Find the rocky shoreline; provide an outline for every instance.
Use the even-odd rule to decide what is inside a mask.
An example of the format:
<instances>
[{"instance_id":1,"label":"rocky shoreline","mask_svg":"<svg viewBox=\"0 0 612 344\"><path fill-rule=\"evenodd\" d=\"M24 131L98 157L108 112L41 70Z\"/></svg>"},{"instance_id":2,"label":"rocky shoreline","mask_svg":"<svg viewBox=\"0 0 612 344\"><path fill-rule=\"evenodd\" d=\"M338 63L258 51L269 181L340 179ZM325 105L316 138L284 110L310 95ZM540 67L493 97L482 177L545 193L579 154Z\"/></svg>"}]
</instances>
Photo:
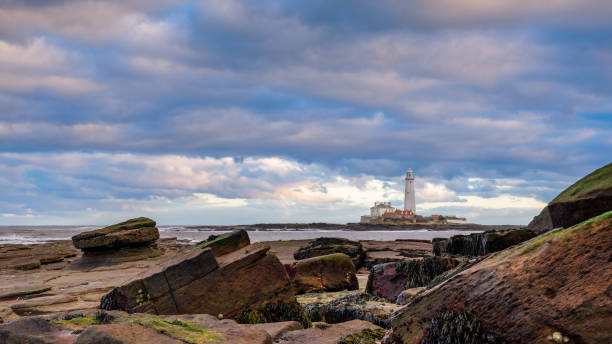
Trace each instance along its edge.
<instances>
[{"instance_id":1,"label":"rocky shoreline","mask_svg":"<svg viewBox=\"0 0 612 344\"><path fill-rule=\"evenodd\" d=\"M73 240L34 245L0 245L0 344L46 343L50 344L241 343L271 344L278 343L367 344L435 343L474 344L497 343L612 343L612 301L610 283L612 279L612 204L606 204L611 187L583 190L579 182L570 188L572 197L562 196L564 211L570 211L574 224L551 229L554 223L537 216L531 227L483 226L483 232L431 240L356 241L340 238L320 238L309 240L285 240L251 243L247 229L233 227L231 232L212 236L197 244L172 238L160 239L154 219L138 218L73 236ZM609 210L594 217L584 204L590 200ZM559 218L553 201L547 208L551 219ZM273 230L279 225L253 225L263 230Z\"/></svg>"}]
</instances>

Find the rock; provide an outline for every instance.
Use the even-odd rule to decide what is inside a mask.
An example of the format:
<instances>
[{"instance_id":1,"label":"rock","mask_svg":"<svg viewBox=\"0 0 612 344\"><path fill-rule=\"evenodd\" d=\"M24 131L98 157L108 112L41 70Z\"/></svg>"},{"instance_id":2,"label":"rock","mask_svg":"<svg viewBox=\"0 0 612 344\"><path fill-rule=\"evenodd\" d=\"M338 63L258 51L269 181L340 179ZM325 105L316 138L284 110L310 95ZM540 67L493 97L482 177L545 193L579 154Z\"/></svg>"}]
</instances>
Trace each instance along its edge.
<instances>
[{"instance_id":1,"label":"rock","mask_svg":"<svg viewBox=\"0 0 612 344\"><path fill-rule=\"evenodd\" d=\"M301 323L294 321L286 321L284 322L266 323L260 324L256 324L250 325L250 328L257 330L264 331L269 334L272 339L278 339L286 333L292 331L304 329Z\"/></svg>"},{"instance_id":2,"label":"rock","mask_svg":"<svg viewBox=\"0 0 612 344\"><path fill-rule=\"evenodd\" d=\"M81 233L72 237L74 246L84 251L93 250L115 249L124 247L135 246L144 246L152 244L159 238L159 234L155 221L148 218L141 217L139 218L131 219L124 222L98 229Z\"/></svg>"},{"instance_id":3,"label":"rock","mask_svg":"<svg viewBox=\"0 0 612 344\"><path fill-rule=\"evenodd\" d=\"M55 295L51 296L46 296L20 301L11 305L11 309L18 315L35 315L48 313L44 309L45 306L55 305L75 302L79 299L75 296L61 295Z\"/></svg>"},{"instance_id":4,"label":"rock","mask_svg":"<svg viewBox=\"0 0 612 344\"><path fill-rule=\"evenodd\" d=\"M33 317L31 318L22 318L0 326L0 343L5 344L72 344L77 337L71 330L59 328L50 324L47 320Z\"/></svg>"},{"instance_id":5,"label":"rock","mask_svg":"<svg viewBox=\"0 0 612 344\"><path fill-rule=\"evenodd\" d=\"M337 253L300 260L285 266L287 272L295 287L297 294L316 291L337 291L346 289L351 290L355 290L359 287L356 275L355 267L350 257L342 253Z\"/></svg>"},{"instance_id":6,"label":"rock","mask_svg":"<svg viewBox=\"0 0 612 344\"><path fill-rule=\"evenodd\" d=\"M39 268L41 265L41 263L39 259L29 259L27 260L21 261L16 263L13 267L13 268L21 270L31 270Z\"/></svg>"},{"instance_id":7,"label":"rock","mask_svg":"<svg viewBox=\"0 0 612 344\"><path fill-rule=\"evenodd\" d=\"M444 272L458 265L458 260L451 258L430 257L419 260L415 260L392 263L388 263L374 266L368 279L366 290L369 293L387 300L391 302L395 302L398 296L403 290L411 288L425 286L434 278Z\"/></svg>"},{"instance_id":8,"label":"rock","mask_svg":"<svg viewBox=\"0 0 612 344\"><path fill-rule=\"evenodd\" d=\"M336 253L344 253L350 257L356 269L359 269L363 264L365 257L365 253L361 243L342 238L326 238L322 237L314 240L294 253L294 258L298 260Z\"/></svg>"},{"instance_id":9,"label":"rock","mask_svg":"<svg viewBox=\"0 0 612 344\"><path fill-rule=\"evenodd\" d=\"M554 333L558 332L567 337L569 343L612 343L612 304L610 300L612 273L610 266L610 253L612 249L612 211L567 229L550 231L521 244L494 254L415 298L392 319L392 332L385 343L430 343L453 342L453 336L466 335L481 343L549 343Z\"/></svg>"},{"instance_id":10,"label":"rock","mask_svg":"<svg viewBox=\"0 0 612 344\"><path fill-rule=\"evenodd\" d=\"M185 342L170 337L160 333L156 330L132 323L122 323L124 324L100 325L94 325L86 328L78 338L74 344L146 344L150 343L163 344L182 344Z\"/></svg>"},{"instance_id":11,"label":"rock","mask_svg":"<svg viewBox=\"0 0 612 344\"><path fill-rule=\"evenodd\" d=\"M51 287L46 285L38 285L34 284L32 285L16 286L8 288L0 288L0 300L11 299L16 297L29 295L38 294L51 290Z\"/></svg>"},{"instance_id":12,"label":"rock","mask_svg":"<svg viewBox=\"0 0 612 344\"><path fill-rule=\"evenodd\" d=\"M335 344L350 335L359 333L366 329L381 330L381 328L369 322L361 320L352 320L347 322L329 325L329 326L322 328L315 327L307 329L294 331L287 333L275 342L279 344L311 344L315 343L320 344Z\"/></svg>"},{"instance_id":13,"label":"rock","mask_svg":"<svg viewBox=\"0 0 612 344\"><path fill-rule=\"evenodd\" d=\"M448 239L434 238L432 241L434 254L438 256L446 254L469 256L477 256L484 255L502 250L530 239L539 233L526 228L521 229L514 229L502 231L490 231L482 233L474 233L467 235L455 235Z\"/></svg>"},{"instance_id":14,"label":"rock","mask_svg":"<svg viewBox=\"0 0 612 344\"><path fill-rule=\"evenodd\" d=\"M312 321L323 321L327 323L339 323L357 319L368 321L384 328L390 328L389 318L390 314L400 308L398 304L391 303L372 295L355 291L349 292L320 293L304 294L297 297L298 301L308 314Z\"/></svg>"},{"instance_id":15,"label":"rock","mask_svg":"<svg viewBox=\"0 0 612 344\"><path fill-rule=\"evenodd\" d=\"M199 248L210 248L216 258L230 253L240 249L246 246L250 245L250 240L247 232L241 229L235 231L210 238L208 238L212 240L203 241L195 245Z\"/></svg>"},{"instance_id":16,"label":"rock","mask_svg":"<svg viewBox=\"0 0 612 344\"><path fill-rule=\"evenodd\" d=\"M88 250L84 252L80 259L75 260L67 266L67 270L87 270L97 268L103 266L108 266L133 261L140 261L155 258L162 255L163 251L152 245L153 246L129 247L124 247L120 249L104 250Z\"/></svg>"},{"instance_id":17,"label":"rock","mask_svg":"<svg viewBox=\"0 0 612 344\"><path fill-rule=\"evenodd\" d=\"M385 332L383 329L365 329L359 332L354 333L340 339L336 344L376 344L380 343L380 339L384 338Z\"/></svg>"},{"instance_id":18,"label":"rock","mask_svg":"<svg viewBox=\"0 0 612 344\"><path fill-rule=\"evenodd\" d=\"M116 311L100 312L89 310L78 313L72 313L61 316L23 318L6 325L0 325L0 343L7 344L43 343L56 344L149 344L153 343L166 344L197 343L243 344L271 344L271 337L266 331L247 325L241 325L232 320L219 320L209 315L189 315L159 316L144 314L132 314ZM295 328L287 324L283 324L277 328Z\"/></svg>"},{"instance_id":19,"label":"rock","mask_svg":"<svg viewBox=\"0 0 612 344\"><path fill-rule=\"evenodd\" d=\"M400 293L396 299L395 303L399 305L405 305L417 295L426 289L426 287L415 287L417 288L412 288L404 290Z\"/></svg>"},{"instance_id":20,"label":"rock","mask_svg":"<svg viewBox=\"0 0 612 344\"><path fill-rule=\"evenodd\" d=\"M557 228L567 228L588 219L608 211L612 210L612 163L595 171L581 179L562 192L554 199L529 223L528 228L541 232Z\"/></svg>"},{"instance_id":21,"label":"rock","mask_svg":"<svg viewBox=\"0 0 612 344\"><path fill-rule=\"evenodd\" d=\"M186 256L169 263L157 272L115 288L102 297L100 309L116 309L132 312L142 312L160 314L222 314L224 318L230 318L249 323L296 320L307 326L311 325L304 312L295 300L295 293L284 267L275 256L267 253L269 246L262 243L257 243L221 257L215 258L210 249L194 249Z\"/></svg>"}]
</instances>

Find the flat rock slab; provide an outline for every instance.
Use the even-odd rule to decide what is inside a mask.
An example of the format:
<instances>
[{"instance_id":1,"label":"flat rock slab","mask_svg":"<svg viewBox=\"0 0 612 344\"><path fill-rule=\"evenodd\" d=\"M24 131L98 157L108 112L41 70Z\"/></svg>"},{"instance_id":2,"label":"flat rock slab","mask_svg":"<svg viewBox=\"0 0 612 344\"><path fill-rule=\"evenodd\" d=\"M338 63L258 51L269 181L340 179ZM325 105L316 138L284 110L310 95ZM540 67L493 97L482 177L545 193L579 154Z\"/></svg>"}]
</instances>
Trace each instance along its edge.
<instances>
[{"instance_id":1,"label":"flat rock slab","mask_svg":"<svg viewBox=\"0 0 612 344\"><path fill-rule=\"evenodd\" d=\"M315 343L320 344L336 344L341 339L351 334L359 332L365 329L379 329L381 328L369 322L360 320L352 320L347 322L329 325L329 326L323 329L315 327L307 329L288 332L275 342L281 344L311 344Z\"/></svg>"},{"instance_id":2,"label":"flat rock slab","mask_svg":"<svg viewBox=\"0 0 612 344\"><path fill-rule=\"evenodd\" d=\"M0 300L16 298L16 297L28 295L39 294L51 290L51 287L46 285L29 285L25 286L18 286L7 288L0 288Z\"/></svg>"},{"instance_id":3,"label":"flat rock slab","mask_svg":"<svg viewBox=\"0 0 612 344\"><path fill-rule=\"evenodd\" d=\"M183 341L169 337L163 334L158 333L156 330L132 323L122 323L124 324L101 325L96 325L86 328L78 338L74 344L146 344L150 343L161 344L183 344Z\"/></svg>"},{"instance_id":4,"label":"flat rock slab","mask_svg":"<svg viewBox=\"0 0 612 344\"><path fill-rule=\"evenodd\" d=\"M221 320L209 315L197 315L156 316L147 314L132 314L116 311L109 311L104 314L105 323L101 324L96 315L98 311L90 310L57 316L35 317L23 318L5 325L0 325L0 344L40 344L152 344L214 343L223 344L272 344L272 338L265 330L257 329L249 325L241 325L232 320Z\"/></svg>"},{"instance_id":5,"label":"flat rock slab","mask_svg":"<svg viewBox=\"0 0 612 344\"><path fill-rule=\"evenodd\" d=\"M146 245L155 242L159 237L159 232L154 221L148 218L140 217L99 229L81 233L72 237L72 240L75 247L84 250L93 250L110 249L138 245Z\"/></svg>"},{"instance_id":6,"label":"flat rock slab","mask_svg":"<svg viewBox=\"0 0 612 344\"><path fill-rule=\"evenodd\" d=\"M74 296L64 295L55 295L51 296L45 296L31 299L12 304L10 307L16 314L21 315L30 315L43 314L48 312L43 308L47 306L52 306L60 304L65 304L72 303L78 301L78 298ZM52 307L53 309L57 309L57 307Z\"/></svg>"},{"instance_id":7,"label":"flat rock slab","mask_svg":"<svg viewBox=\"0 0 612 344\"><path fill-rule=\"evenodd\" d=\"M0 343L15 344L72 344L77 337L72 330L59 328L50 324L47 320L40 318L22 318L4 325L0 325Z\"/></svg>"},{"instance_id":8,"label":"flat rock slab","mask_svg":"<svg viewBox=\"0 0 612 344\"><path fill-rule=\"evenodd\" d=\"M267 323L250 325L250 328L267 332L271 337L273 339L277 339L286 333L290 331L300 330L304 328L301 323L296 321L287 321L283 322Z\"/></svg>"}]
</instances>

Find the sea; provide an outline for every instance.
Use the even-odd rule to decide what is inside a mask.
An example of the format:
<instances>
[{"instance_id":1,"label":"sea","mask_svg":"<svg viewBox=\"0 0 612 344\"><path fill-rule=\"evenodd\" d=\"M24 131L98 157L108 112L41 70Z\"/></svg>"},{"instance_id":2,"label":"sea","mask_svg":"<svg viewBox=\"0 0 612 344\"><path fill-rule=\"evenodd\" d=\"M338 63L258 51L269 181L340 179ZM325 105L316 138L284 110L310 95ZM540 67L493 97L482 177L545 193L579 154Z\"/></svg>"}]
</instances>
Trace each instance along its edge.
<instances>
[{"instance_id":1,"label":"sea","mask_svg":"<svg viewBox=\"0 0 612 344\"><path fill-rule=\"evenodd\" d=\"M434 238L446 238L454 235L474 233L480 231L467 231L447 230L439 231L424 229L397 231L380 230L368 231L310 229L294 229L281 228L277 229L256 230L248 232L251 242L256 242L282 240L299 240L312 239L320 237L339 237L354 240L368 240L391 241L398 239L411 239L430 240ZM36 244L45 243L56 240L69 240L73 236L81 232L99 228L102 226L0 226L0 244ZM175 238L195 243L206 239L211 235L217 235L229 232L230 231L212 230L200 227L186 226L158 226L161 238Z\"/></svg>"}]
</instances>

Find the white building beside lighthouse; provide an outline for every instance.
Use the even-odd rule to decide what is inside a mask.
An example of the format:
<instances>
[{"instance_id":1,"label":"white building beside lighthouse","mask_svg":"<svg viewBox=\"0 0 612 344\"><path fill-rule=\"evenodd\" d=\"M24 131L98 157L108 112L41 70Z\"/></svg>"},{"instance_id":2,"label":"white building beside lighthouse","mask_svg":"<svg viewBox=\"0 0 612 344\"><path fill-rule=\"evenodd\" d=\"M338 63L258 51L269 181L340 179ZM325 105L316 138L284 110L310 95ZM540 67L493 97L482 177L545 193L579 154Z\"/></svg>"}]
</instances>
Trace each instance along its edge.
<instances>
[{"instance_id":1,"label":"white building beside lighthouse","mask_svg":"<svg viewBox=\"0 0 612 344\"><path fill-rule=\"evenodd\" d=\"M370 208L370 215L361 216L361 223L387 223L388 221L397 222L397 221L404 222L408 221L413 223L416 219L416 207L414 185L415 178L412 169L409 168L404 179L405 179L404 209L402 210L392 207L390 202L375 202L374 206Z\"/></svg>"}]
</instances>

